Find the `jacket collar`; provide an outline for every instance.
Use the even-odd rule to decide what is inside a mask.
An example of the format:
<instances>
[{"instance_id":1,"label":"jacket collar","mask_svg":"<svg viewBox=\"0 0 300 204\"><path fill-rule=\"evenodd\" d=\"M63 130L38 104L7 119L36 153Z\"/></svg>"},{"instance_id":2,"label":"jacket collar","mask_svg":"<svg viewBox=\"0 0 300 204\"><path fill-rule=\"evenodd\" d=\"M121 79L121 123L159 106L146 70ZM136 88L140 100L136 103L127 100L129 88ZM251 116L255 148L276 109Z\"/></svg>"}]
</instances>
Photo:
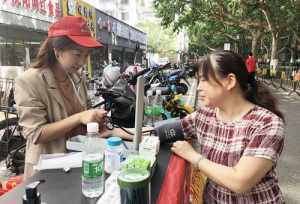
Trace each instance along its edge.
<instances>
[{"instance_id":1,"label":"jacket collar","mask_svg":"<svg viewBox=\"0 0 300 204\"><path fill-rule=\"evenodd\" d=\"M63 98L59 89L56 81L54 75L53 70L52 72L51 68L43 68L41 71L41 75L43 79L46 84L49 91L59 104L65 109L65 106ZM85 104L81 104L86 107L87 103L86 105L84 94L83 92L84 88L84 83L82 79L81 82L80 79L80 77L76 74L71 74L71 78L72 78L74 82L78 82L80 81L81 84L80 83L81 88L79 90L79 96L81 99L82 102L83 100Z\"/></svg>"},{"instance_id":2,"label":"jacket collar","mask_svg":"<svg viewBox=\"0 0 300 204\"><path fill-rule=\"evenodd\" d=\"M56 89L58 88L57 85L54 75L54 74L50 68L44 68L41 70L41 74L43 79L46 83L48 87L48 89Z\"/></svg>"}]
</instances>

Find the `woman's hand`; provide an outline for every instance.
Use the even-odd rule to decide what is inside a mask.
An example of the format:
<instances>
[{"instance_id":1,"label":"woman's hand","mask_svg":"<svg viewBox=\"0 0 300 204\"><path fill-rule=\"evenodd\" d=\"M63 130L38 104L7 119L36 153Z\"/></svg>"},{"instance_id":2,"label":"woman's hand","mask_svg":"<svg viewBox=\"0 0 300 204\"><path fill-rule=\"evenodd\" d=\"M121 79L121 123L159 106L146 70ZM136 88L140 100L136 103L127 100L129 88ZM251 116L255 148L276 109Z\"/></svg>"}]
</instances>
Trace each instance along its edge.
<instances>
[{"instance_id":1,"label":"woman's hand","mask_svg":"<svg viewBox=\"0 0 300 204\"><path fill-rule=\"evenodd\" d=\"M174 153L183 158L191 163L194 163L194 160L198 158L199 156L199 155L187 141L178 141L174 143L173 144L171 148L171 149Z\"/></svg>"},{"instance_id":2,"label":"woman's hand","mask_svg":"<svg viewBox=\"0 0 300 204\"><path fill-rule=\"evenodd\" d=\"M112 130L106 129L106 128L102 130L99 132L100 137L103 138L107 138L111 136L112 136Z\"/></svg>"},{"instance_id":3,"label":"woman's hand","mask_svg":"<svg viewBox=\"0 0 300 204\"><path fill-rule=\"evenodd\" d=\"M79 114L79 119L82 124L86 124L90 122L99 122L97 123L103 124L105 121L107 113L105 110L99 109L92 109L90 110L84 111L80 113Z\"/></svg>"}]
</instances>

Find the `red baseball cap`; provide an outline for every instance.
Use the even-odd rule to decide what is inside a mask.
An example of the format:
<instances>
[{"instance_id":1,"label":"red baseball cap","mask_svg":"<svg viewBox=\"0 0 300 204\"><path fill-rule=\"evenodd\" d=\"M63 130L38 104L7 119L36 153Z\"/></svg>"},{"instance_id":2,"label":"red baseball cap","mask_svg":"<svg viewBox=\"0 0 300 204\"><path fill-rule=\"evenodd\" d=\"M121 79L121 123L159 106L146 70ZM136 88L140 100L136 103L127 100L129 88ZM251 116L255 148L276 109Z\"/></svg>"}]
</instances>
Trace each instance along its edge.
<instances>
[{"instance_id":1,"label":"red baseball cap","mask_svg":"<svg viewBox=\"0 0 300 204\"><path fill-rule=\"evenodd\" d=\"M65 16L57 21L50 25L48 32L48 37L55 37L66 36L76 43L77 44L83 47L94 48L98 48L103 46L102 44L97 41L92 37L91 32L86 22L83 17L75 16Z\"/></svg>"}]
</instances>

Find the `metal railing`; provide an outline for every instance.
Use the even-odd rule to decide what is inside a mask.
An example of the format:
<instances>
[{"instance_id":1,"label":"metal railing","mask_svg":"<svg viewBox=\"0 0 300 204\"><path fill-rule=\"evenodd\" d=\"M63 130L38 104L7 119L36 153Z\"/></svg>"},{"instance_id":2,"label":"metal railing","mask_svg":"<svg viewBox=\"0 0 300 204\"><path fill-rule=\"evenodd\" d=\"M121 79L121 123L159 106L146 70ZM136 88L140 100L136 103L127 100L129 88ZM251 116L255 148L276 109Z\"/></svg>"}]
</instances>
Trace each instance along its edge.
<instances>
[{"instance_id":1,"label":"metal railing","mask_svg":"<svg viewBox=\"0 0 300 204\"><path fill-rule=\"evenodd\" d=\"M296 94L300 96L300 67L294 66L283 66L278 69L274 69L269 67L259 67L256 72L258 80L272 86L277 89L281 89L288 92L288 95Z\"/></svg>"}]
</instances>

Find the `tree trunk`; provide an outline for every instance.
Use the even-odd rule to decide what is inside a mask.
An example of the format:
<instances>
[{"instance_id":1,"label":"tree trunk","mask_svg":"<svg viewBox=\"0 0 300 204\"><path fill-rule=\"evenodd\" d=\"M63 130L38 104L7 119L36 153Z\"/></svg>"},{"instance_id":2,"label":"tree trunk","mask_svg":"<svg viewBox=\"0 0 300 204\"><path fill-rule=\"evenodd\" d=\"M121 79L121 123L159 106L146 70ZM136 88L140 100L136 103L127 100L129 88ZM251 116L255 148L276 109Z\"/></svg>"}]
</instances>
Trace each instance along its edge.
<instances>
[{"instance_id":1,"label":"tree trunk","mask_svg":"<svg viewBox=\"0 0 300 204\"><path fill-rule=\"evenodd\" d=\"M251 45L251 52L252 52L254 57L256 57L256 50L258 39L254 38L252 38Z\"/></svg>"},{"instance_id":2,"label":"tree trunk","mask_svg":"<svg viewBox=\"0 0 300 204\"><path fill-rule=\"evenodd\" d=\"M295 32L294 31L292 38L292 40L290 50L290 54L291 54L290 58L290 62L293 63L294 63L295 59L297 59L296 52L297 54L297 37Z\"/></svg>"},{"instance_id":3,"label":"tree trunk","mask_svg":"<svg viewBox=\"0 0 300 204\"><path fill-rule=\"evenodd\" d=\"M278 35L279 37L278 33L272 33L272 44L271 55L271 59L270 63L271 67L276 68L278 64L278 38L279 40Z\"/></svg>"},{"instance_id":4,"label":"tree trunk","mask_svg":"<svg viewBox=\"0 0 300 204\"><path fill-rule=\"evenodd\" d=\"M294 63L295 59L295 57L296 53L294 48L293 47L289 49L290 53L290 63Z\"/></svg>"},{"instance_id":5,"label":"tree trunk","mask_svg":"<svg viewBox=\"0 0 300 204\"><path fill-rule=\"evenodd\" d=\"M264 54L263 53L263 58L266 63L266 60L270 59L269 56L270 50L269 52L270 48L270 47L265 44L264 39L261 39L261 48L260 48ZM265 54L264 52L265 50Z\"/></svg>"},{"instance_id":6,"label":"tree trunk","mask_svg":"<svg viewBox=\"0 0 300 204\"><path fill-rule=\"evenodd\" d=\"M271 17L270 19L271 14L267 7L265 3L267 3L264 1L260 1L260 6L264 15L265 15L267 23L268 23L269 31L271 32L272 38L272 44L271 55L270 66L272 67L276 67L278 63L278 53L277 49L279 36L279 32L275 29L276 22L271 21Z\"/></svg>"},{"instance_id":7,"label":"tree trunk","mask_svg":"<svg viewBox=\"0 0 300 204\"><path fill-rule=\"evenodd\" d=\"M259 30L258 30L251 32L252 37L251 46L251 52L252 52L254 57L256 57L257 51L257 45L260 38L262 34L263 33Z\"/></svg>"}]
</instances>

